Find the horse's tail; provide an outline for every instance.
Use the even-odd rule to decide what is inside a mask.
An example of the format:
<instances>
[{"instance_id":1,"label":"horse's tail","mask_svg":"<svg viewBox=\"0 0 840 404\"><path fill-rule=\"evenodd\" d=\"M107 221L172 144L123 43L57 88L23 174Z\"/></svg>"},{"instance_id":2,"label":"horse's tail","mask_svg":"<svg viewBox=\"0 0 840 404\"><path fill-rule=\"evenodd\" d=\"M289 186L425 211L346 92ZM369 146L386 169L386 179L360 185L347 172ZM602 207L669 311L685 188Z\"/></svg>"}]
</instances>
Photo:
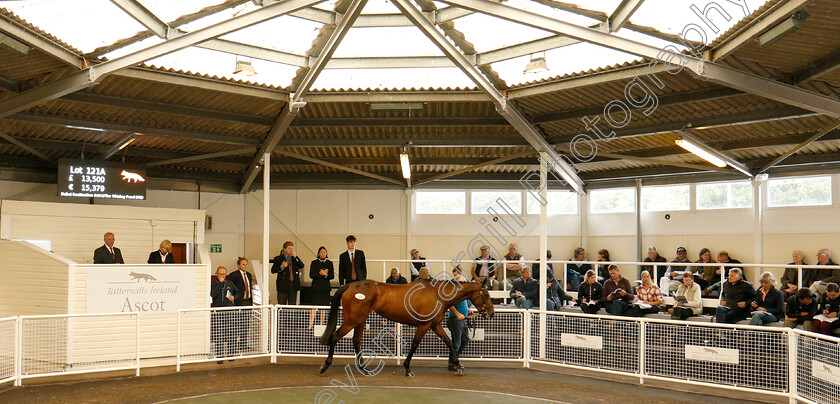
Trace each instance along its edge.
<instances>
[{"instance_id":1,"label":"horse's tail","mask_svg":"<svg viewBox=\"0 0 840 404\"><path fill-rule=\"evenodd\" d=\"M328 321L323 334L320 339L320 344L325 345L329 345L329 339L336 329L338 317L338 308L341 303L343 293L344 293L351 284L346 284L338 289L334 294L332 298Z\"/></svg>"}]
</instances>

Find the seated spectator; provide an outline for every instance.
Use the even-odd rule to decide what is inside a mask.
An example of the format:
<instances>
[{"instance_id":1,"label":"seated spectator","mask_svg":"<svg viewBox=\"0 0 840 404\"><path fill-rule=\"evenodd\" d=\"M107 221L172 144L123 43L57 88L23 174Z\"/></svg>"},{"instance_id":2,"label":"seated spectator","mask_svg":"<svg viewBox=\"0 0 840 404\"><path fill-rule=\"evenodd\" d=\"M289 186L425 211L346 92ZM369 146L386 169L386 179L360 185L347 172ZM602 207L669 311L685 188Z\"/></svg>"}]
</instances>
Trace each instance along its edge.
<instances>
[{"instance_id":1,"label":"seated spectator","mask_svg":"<svg viewBox=\"0 0 840 404\"><path fill-rule=\"evenodd\" d=\"M826 291L821 300L820 314L814 317L813 324L813 331L828 335L832 335L832 331L840 326L840 321L838 321L838 312L840 312L840 288L837 283L829 283L826 287Z\"/></svg>"},{"instance_id":2,"label":"seated spectator","mask_svg":"<svg viewBox=\"0 0 840 404\"><path fill-rule=\"evenodd\" d=\"M487 288L491 290L501 290L501 283L497 280L496 273L496 267L497 263L495 258L490 255L488 246L485 245L480 247L480 256L476 258L473 266L471 270L472 280L475 282L484 282L487 278Z\"/></svg>"},{"instance_id":3,"label":"seated spectator","mask_svg":"<svg viewBox=\"0 0 840 404\"><path fill-rule=\"evenodd\" d=\"M546 278L547 290L547 301L546 310L551 311L555 311L564 305L566 301L574 301L574 299L566 294L562 287L560 282L554 279L554 275L553 270L549 269L548 270Z\"/></svg>"},{"instance_id":4,"label":"seated spectator","mask_svg":"<svg viewBox=\"0 0 840 404\"><path fill-rule=\"evenodd\" d=\"M611 264L609 268L610 279L605 282L602 292L601 303L604 304L606 310L610 315L622 316L626 314L634 315L638 315L638 308L634 309L630 302L634 299L632 288L630 281L622 276L617 265Z\"/></svg>"},{"instance_id":5,"label":"seated spectator","mask_svg":"<svg viewBox=\"0 0 840 404\"><path fill-rule=\"evenodd\" d=\"M749 316L750 310L750 302L755 298L755 291L753 285L743 279L742 272L740 268L734 268L728 271L728 281L724 284L720 304L716 309L716 322L733 324L745 319Z\"/></svg>"},{"instance_id":6,"label":"seated spectator","mask_svg":"<svg viewBox=\"0 0 840 404\"><path fill-rule=\"evenodd\" d=\"M412 282L418 278L419 278L419 269L427 266L425 262L425 258L420 256L420 252L416 249L412 249L410 252L412 262L410 267L411 273L411 280Z\"/></svg>"},{"instance_id":7,"label":"seated spectator","mask_svg":"<svg viewBox=\"0 0 840 404\"><path fill-rule=\"evenodd\" d=\"M668 261L665 258L659 255L655 247L653 246L649 246L646 253L647 255L643 261L649 263L664 263ZM664 272L666 267L661 265L641 265L639 273L639 279L641 279L641 272L647 270L651 274L655 276Z\"/></svg>"},{"instance_id":8,"label":"seated spectator","mask_svg":"<svg viewBox=\"0 0 840 404\"><path fill-rule=\"evenodd\" d=\"M597 274L598 280L602 285L609 277L609 272L608 270L609 264L599 264L597 270ZM602 262L610 262L610 252L606 249L600 249L597 254L597 261Z\"/></svg>"},{"instance_id":9,"label":"seated spectator","mask_svg":"<svg viewBox=\"0 0 840 404\"><path fill-rule=\"evenodd\" d=\"M778 322L784 312L784 297L782 292L775 287L776 279L772 273L768 272L764 272L759 279L760 286L756 293L755 299L750 304L752 312L750 325L762 326L763 324Z\"/></svg>"},{"instance_id":10,"label":"seated spectator","mask_svg":"<svg viewBox=\"0 0 840 404\"><path fill-rule=\"evenodd\" d=\"M699 286L695 281L694 277L690 275L691 271L686 270L683 274L682 284L678 288L675 295L678 298L672 311L672 319L677 319L682 320L692 316L702 314L702 304L701 291ZM678 300L681 296L685 298L685 302Z\"/></svg>"},{"instance_id":11,"label":"seated spectator","mask_svg":"<svg viewBox=\"0 0 840 404\"><path fill-rule=\"evenodd\" d=\"M742 278L746 281L746 277L743 273L743 268L734 264L742 264L739 260L730 257L728 252L722 249L718 254L717 259L719 263L728 265L722 265L714 270L716 275L723 279L729 279L728 274L729 270L735 268L740 269ZM703 293L710 296L717 297L722 286L722 281L711 285Z\"/></svg>"},{"instance_id":12,"label":"seated spectator","mask_svg":"<svg viewBox=\"0 0 840 404\"><path fill-rule=\"evenodd\" d=\"M408 282L405 277L403 277L400 273L398 268L394 267L393 267L391 271L391 275L386 281L387 284L407 284Z\"/></svg>"},{"instance_id":13,"label":"seated spectator","mask_svg":"<svg viewBox=\"0 0 840 404\"><path fill-rule=\"evenodd\" d=\"M840 268L827 268L814 270L813 280L810 285L810 289L815 298L818 298L824 294L828 283L840 283ZM818 259L818 265L833 266L837 266L837 264L833 262L831 252L827 249L820 249L817 255Z\"/></svg>"},{"instance_id":14,"label":"seated spectator","mask_svg":"<svg viewBox=\"0 0 840 404\"><path fill-rule=\"evenodd\" d=\"M667 269L663 277L660 281L660 287L664 295L669 295L674 293L682 283L682 278L685 271L691 268L687 266L680 266L670 265ZM676 251L677 257L672 260L673 263L692 263L687 257L687 250L683 247L678 247Z\"/></svg>"},{"instance_id":15,"label":"seated spectator","mask_svg":"<svg viewBox=\"0 0 840 404\"><path fill-rule=\"evenodd\" d=\"M656 284L652 282L650 273L646 271L642 271L641 276L642 284L636 288L638 301L637 304L642 315L658 313L661 307L664 303L661 290Z\"/></svg>"},{"instance_id":16,"label":"seated spectator","mask_svg":"<svg viewBox=\"0 0 840 404\"><path fill-rule=\"evenodd\" d=\"M529 309L534 306L538 307L537 301L539 293L539 282L531 277L530 268L526 267L521 270L522 275L513 282L512 289L510 293L511 299L514 299L516 307L525 309Z\"/></svg>"},{"instance_id":17,"label":"seated spectator","mask_svg":"<svg viewBox=\"0 0 840 404\"><path fill-rule=\"evenodd\" d=\"M802 325L806 331L812 331L813 327L813 319L816 314L818 304L810 289L801 288L796 295L791 297L788 301L785 316L784 326L790 328L794 328L798 325Z\"/></svg>"},{"instance_id":18,"label":"seated spectator","mask_svg":"<svg viewBox=\"0 0 840 404\"><path fill-rule=\"evenodd\" d=\"M582 264L567 263L567 290L573 291L577 291L585 273L592 268L590 264L586 263ZM574 250L574 257L569 261L582 261L586 260L585 255L585 249L579 247Z\"/></svg>"},{"instance_id":19,"label":"seated spectator","mask_svg":"<svg viewBox=\"0 0 840 404\"><path fill-rule=\"evenodd\" d=\"M708 266L694 266L695 280L702 290L707 288L711 284L717 283L721 281L720 275L716 272L714 267ZM699 259L695 263L716 263L716 261L712 259L710 251L708 248L702 248L699 253Z\"/></svg>"},{"instance_id":20,"label":"seated spectator","mask_svg":"<svg viewBox=\"0 0 840 404\"><path fill-rule=\"evenodd\" d=\"M532 266L532 277L535 279L539 280L540 278L540 263L538 262ZM553 275L553 268L552 263L547 263L547 272L552 272ZM552 258L552 254L550 250L546 250L546 255L548 261Z\"/></svg>"},{"instance_id":21,"label":"seated spectator","mask_svg":"<svg viewBox=\"0 0 840 404\"><path fill-rule=\"evenodd\" d=\"M781 289L784 295L786 301L798 291L799 278L799 266L806 265L804 252L797 250L792 253L793 262L788 265L794 265L797 267L789 267L785 269L781 282ZM810 286L810 283L804 282L809 279L813 279L813 274L814 270L810 269L802 269L802 275L803 285Z\"/></svg>"},{"instance_id":22,"label":"seated spectator","mask_svg":"<svg viewBox=\"0 0 840 404\"><path fill-rule=\"evenodd\" d=\"M602 285L596 282L597 278L594 270L588 270L585 275L585 279L578 292L578 304L584 313L593 314L597 312L601 307Z\"/></svg>"},{"instance_id":23,"label":"seated spectator","mask_svg":"<svg viewBox=\"0 0 840 404\"><path fill-rule=\"evenodd\" d=\"M525 258L520 254L518 252L518 245L515 243L511 243L509 247L509 253L504 256L505 262L505 281L507 288L511 288L513 282L521 276L521 271L526 265L524 262Z\"/></svg>"}]
</instances>

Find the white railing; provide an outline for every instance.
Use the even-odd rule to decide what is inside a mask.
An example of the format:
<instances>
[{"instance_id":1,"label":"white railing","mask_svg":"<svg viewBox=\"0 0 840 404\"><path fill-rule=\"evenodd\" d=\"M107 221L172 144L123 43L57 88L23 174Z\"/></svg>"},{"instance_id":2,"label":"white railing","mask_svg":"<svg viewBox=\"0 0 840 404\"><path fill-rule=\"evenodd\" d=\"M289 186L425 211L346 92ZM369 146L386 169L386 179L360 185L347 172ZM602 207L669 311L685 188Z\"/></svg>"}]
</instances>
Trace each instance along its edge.
<instances>
[{"instance_id":1,"label":"white railing","mask_svg":"<svg viewBox=\"0 0 840 404\"><path fill-rule=\"evenodd\" d=\"M235 307L196 309L180 309L177 316L176 370L180 371L181 364L271 356L272 352L271 345L270 324L277 324L272 320L272 306L239 306Z\"/></svg>"},{"instance_id":2,"label":"white railing","mask_svg":"<svg viewBox=\"0 0 840 404\"><path fill-rule=\"evenodd\" d=\"M0 319L0 341L5 342L0 345L0 383L4 383L10 381L15 381L19 372L18 349L18 334L19 320L15 317Z\"/></svg>"}]
</instances>

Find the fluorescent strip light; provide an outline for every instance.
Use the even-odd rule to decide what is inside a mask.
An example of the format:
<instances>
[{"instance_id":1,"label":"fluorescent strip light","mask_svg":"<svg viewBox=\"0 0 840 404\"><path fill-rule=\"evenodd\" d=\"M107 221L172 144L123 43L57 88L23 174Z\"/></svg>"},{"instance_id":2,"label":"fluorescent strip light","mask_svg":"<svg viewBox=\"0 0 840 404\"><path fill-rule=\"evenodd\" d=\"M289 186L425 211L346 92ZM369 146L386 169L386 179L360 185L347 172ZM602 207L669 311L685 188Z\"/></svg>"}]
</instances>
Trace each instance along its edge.
<instances>
[{"instance_id":1,"label":"fluorescent strip light","mask_svg":"<svg viewBox=\"0 0 840 404\"><path fill-rule=\"evenodd\" d=\"M400 154L400 160L403 178L406 179L410 179L411 176L409 160L408 154L404 152Z\"/></svg>"},{"instance_id":2,"label":"fluorescent strip light","mask_svg":"<svg viewBox=\"0 0 840 404\"><path fill-rule=\"evenodd\" d=\"M762 47L767 47L771 45L801 27L809 16L808 12L799 11L759 36L757 40Z\"/></svg>"},{"instance_id":3,"label":"fluorescent strip light","mask_svg":"<svg viewBox=\"0 0 840 404\"><path fill-rule=\"evenodd\" d=\"M687 139L677 138L676 143L677 145L716 166L722 168L727 166L727 162L720 158L705 150L700 146L694 143Z\"/></svg>"}]
</instances>

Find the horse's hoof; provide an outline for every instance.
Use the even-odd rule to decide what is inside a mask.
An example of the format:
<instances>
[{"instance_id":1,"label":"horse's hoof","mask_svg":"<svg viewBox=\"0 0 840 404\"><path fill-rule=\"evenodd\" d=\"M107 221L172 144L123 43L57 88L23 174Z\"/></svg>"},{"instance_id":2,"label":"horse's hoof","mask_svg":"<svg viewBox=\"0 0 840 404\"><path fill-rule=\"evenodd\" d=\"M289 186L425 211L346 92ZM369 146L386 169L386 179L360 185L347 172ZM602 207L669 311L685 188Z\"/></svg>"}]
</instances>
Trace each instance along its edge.
<instances>
[{"instance_id":1,"label":"horse's hoof","mask_svg":"<svg viewBox=\"0 0 840 404\"><path fill-rule=\"evenodd\" d=\"M320 370L319 374L323 374L329 367L329 365L325 364L320 368Z\"/></svg>"},{"instance_id":2,"label":"horse's hoof","mask_svg":"<svg viewBox=\"0 0 840 404\"><path fill-rule=\"evenodd\" d=\"M407 371L406 374L407 377L415 377L415 374L411 371Z\"/></svg>"},{"instance_id":3,"label":"horse's hoof","mask_svg":"<svg viewBox=\"0 0 840 404\"><path fill-rule=\"evenodd\" d=\"M463 367L459 367L455 375L460 376L464 376L464 369Z\"/></svg>"}]
</instances>

